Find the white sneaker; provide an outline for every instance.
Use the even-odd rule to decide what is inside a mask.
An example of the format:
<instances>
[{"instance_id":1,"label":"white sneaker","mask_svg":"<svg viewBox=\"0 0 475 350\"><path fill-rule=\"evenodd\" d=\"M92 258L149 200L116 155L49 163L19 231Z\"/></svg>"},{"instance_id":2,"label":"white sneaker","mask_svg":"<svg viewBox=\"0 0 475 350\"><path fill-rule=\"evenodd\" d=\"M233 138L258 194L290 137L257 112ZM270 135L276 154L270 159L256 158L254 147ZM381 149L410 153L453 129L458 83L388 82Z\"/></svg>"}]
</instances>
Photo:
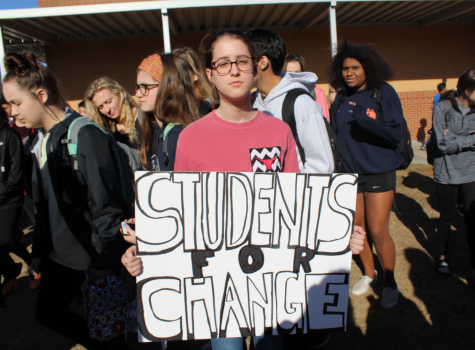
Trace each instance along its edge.
<instances>
[{"instance_id":1,"label":"white sneaker","mask_svg":"<svg viewBox=\"0 0 475 350\"><path fill-rule=\"evenodd\" d=\"M398 288L396 284L396 288L386 287L383 288L383 292L381 300L381 307L385 309L389 309L395 307L398 303Z\"/></svg>"},{"instance_id":2,"label":"white sneaker","mask_svg":"<svg viewBox=\"0 0 475 350\"><path fill-rule=\"evenodd\" d=\"M359 281L354 285L352 289L352 293L356 295L360 295L364 293L368 290L370 286L376 283L378 279L377 271L375 269L375 274L373 278L371 278L365 275L361 277Z\"/></svg>"}]
</instances>

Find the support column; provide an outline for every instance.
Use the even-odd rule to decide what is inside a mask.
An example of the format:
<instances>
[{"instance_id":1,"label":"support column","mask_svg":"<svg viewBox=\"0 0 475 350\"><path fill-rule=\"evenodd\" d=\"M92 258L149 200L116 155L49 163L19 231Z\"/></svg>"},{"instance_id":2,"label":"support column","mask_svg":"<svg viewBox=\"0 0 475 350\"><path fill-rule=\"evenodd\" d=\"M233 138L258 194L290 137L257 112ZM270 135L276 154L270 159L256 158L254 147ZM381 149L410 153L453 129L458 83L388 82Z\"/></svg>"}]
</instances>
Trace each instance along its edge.
<instances>
[{"instance_id":1,"label":"support column","mask_svg":"<svg viewBox=\"0 0 475 350\"><path fill-rule=\"evenodd\" d=\"M332 0L329 9L330 34L331 43L331 47L332 57L336 55L337 51L337 27L336 14L336 10L337 2Z\"/></svg>"},{"instance_id":2,"label":"support column","mask_svg":"<svg viewBox=\"0 0 475 350\"><path fill-rule=\"evenodd\" d=\"M166 8L162 8L161 10L162 16L163 39L164 39L164 52L167 53L171 53L170 31L169 27L169 23L168 12Z\"/></svg>"},{"instance_id":3,"label":"support column","mask_svg":"<svg viewBox=\"0 0 475 350\"><path fill-rule=\"evenodd\" d=\"M6 74L6 71L4 66L5 50L3 35L3 29L0 25L0 68L1 78L2 82Z\"/></svg>"}]
</instances>

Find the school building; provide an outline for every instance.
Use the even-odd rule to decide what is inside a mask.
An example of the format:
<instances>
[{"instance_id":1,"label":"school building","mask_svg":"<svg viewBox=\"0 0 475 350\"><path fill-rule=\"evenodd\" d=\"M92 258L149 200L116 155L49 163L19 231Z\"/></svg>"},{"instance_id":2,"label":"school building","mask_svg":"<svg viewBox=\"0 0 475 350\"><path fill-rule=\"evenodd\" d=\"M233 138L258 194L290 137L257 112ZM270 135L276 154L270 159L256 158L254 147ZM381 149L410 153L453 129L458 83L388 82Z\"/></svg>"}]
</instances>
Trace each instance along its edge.
<instances>
[{"instance_id":1,"label":"school building","mask_svg":"<svg viewBox=\"0 0 475 350\"><path fill-rule=\"evenodd\" d=\"M39 59L45 62L58 79L66 97L74 108L83 97L89 83L101 76L107 76L116 80L132 92L136 77L136 69L142 59L153 53L167 52L179 46L189 46L196 50L205 34L213 28L231 27L244 31L252 28L263 27L273 30L285 39L287 51L301 54L307 62L307 70L316 73L319 78L318 85L328 92L329 77L327 68L337 41L347 39L353 42L374 44L396 72L391 83L399 94L413 139L423 139L431 126L432 101L438 83L445 81L449 90L456 85L457 79L467 69L475 68L475 46L469 42L475 30L475 1L422 0L412 1L361 1L341 0L337 1L227 0L168 0L160 1L106 0L39 0L40 9L0 10L0 36L3 40L0 50L0 59L7 52L28 49L37 52Z\"/></svg>"}]
</instances>

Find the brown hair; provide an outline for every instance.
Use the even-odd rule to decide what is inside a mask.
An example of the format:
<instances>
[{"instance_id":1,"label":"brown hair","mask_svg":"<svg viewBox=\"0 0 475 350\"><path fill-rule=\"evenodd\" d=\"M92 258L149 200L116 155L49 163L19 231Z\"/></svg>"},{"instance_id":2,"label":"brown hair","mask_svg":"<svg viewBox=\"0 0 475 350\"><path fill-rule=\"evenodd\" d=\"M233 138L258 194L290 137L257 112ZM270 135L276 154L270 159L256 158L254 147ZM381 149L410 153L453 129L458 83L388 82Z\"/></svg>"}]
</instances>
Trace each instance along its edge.
<instances>
[{"instance_id":1,"label":"brown hair","mask_svg":"<svg viewBox=\"0 0 475 350\"><path fill-rule=\"evenodd\" d=\"M47 93L48 99L45 105L51 105L62 109L68 105L60 93L56 79L47 67L37 62L36 54L28 51L21 53L9 53L5 56L4 65L7 73L3 79L4 83L13 80L15 80L20 87L31 92L39 88L44 89Z\"/></svg>"},{"instance_id":2,"label":"brown hair","mask_svg":"<svg viewBox=\"0 0 475 350\"><path fill-rule=\"evenodd\" d=\"M172 123L180 123L184 128L201 117L199 106L194 96L192 83L190 78L193 71L187 61L174 54L160 54L163 66L163 75L158 90L154 113L143 113L142 128L142 140L140 154L141 163L148 168L150 168L148 159L153 149L153 135L156 124L156 118L165 124Z\"/></svg>"},{"instance_id":3,"label":"brown hair","mask_svg":"<svg viewBox=\"0 0 475 350\"><path fill-rule=\"evenodd\" d=\"M194 84L194 91L195 97L200 103L206 99L209 98L213 99L213 89L206 75L204 66L202 61L196 52L192 48L188 47L182 47L176 49L172 51L172 53L186 60L189 64L193 71L194 75L196 75L198 79Z\"/></svg>"},{"instance_id":4,"label":"brown hair","mask_svg":"<svg viewBox=\"0 0 475 350\"><path fill-rule=\"evenodd\" d=\"M204 58L206 68L211 69L212 67L212 61L213 51L216 44L218 40L222 37L229 37L240 40L244 42L248 48L252 58L255 60L257 56L257 52L254 45L246 35L239 31L234 29L224 29L219 31L206 43L205 43L213 32L209 32L203 39L200 44L200 51Z\"/></svg>"},{"instance_id":5,"label":"brown hair","mask_svg":"<svg viewBox=\"0 0 475 350\"><path fill-rule=\"evenodd\" d=\"M139 105L133 98L119 83L112 79L107 77L102 77L92 82L87 88L85 96L85 101L88 117L101 126L107 131L111 133L115 132L115 121L101 113L93 102L92 100L95 94L103 89L107 89L109 90L120 98L120 118L119 123L124 125L129 136L130 141L136 140L137 136L137 132L135 128L135 121L133 113L133 108L138 109Z\"/></svg>"},{"instance_id":6,"label":"brown hair","mask_svg":"<svg viewBox=\"0 0 475 350\"><path fill-rule=\"evenodd\" d=\"M300 66L302 72L306 71L305 70L305 62L302 56L298 54L293 53L289 53L285 58L284 69L285 72L287 72L287 67L288 63L293 62L298 62Z\"/></svg>"}]
</instances>

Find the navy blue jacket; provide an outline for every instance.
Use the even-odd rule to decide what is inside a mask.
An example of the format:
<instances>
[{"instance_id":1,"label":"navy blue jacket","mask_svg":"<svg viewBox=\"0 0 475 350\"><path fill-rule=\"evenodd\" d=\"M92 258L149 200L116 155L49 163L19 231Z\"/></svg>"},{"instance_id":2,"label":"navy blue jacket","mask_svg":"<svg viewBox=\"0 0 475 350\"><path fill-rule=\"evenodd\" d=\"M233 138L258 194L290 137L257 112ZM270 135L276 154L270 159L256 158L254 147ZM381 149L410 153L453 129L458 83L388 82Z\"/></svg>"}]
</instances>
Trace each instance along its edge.
<instances>
[{"instance_id":1,"label":"navy blue jacket","mask_svg":"<svg viewBox=\"0 0 475 350\"><path fill-rule=\"evenodd\" d=\"M182 125L175 125L169 132L166 139L167 141L167 151L165 154L163 151L163 139L159 136L165 131L166 124L163 124L161 128L157 123L154 131L153 140L153 153L150 160L150 164L153 170L158 171L173 171L174 169L175 160L177 144L179 135L183 129Z\"/></svg>"},{"instance_id":2,"label":"navy blue jacket","mask_svg":"<svg viewBox=\"0 0 475 350\"><path fill-rule=\"evenodd\" d=\"M402 105L396 92L391 85L384 83L381 88L382 101L385 111L385 123L381 123L381 114L375 102L371 97L372 89L367 89L350 93L343 97L344 101L338 109L341 92L337 96L331 110L331 125L340 138L342 149L342 163L346 172L362 174L381 174L396 170L402 164L402 157L397 149L402 134L403 116ZM357 106L351 106L349 102L354 102Z\"/></svg>"}]
</instances>

